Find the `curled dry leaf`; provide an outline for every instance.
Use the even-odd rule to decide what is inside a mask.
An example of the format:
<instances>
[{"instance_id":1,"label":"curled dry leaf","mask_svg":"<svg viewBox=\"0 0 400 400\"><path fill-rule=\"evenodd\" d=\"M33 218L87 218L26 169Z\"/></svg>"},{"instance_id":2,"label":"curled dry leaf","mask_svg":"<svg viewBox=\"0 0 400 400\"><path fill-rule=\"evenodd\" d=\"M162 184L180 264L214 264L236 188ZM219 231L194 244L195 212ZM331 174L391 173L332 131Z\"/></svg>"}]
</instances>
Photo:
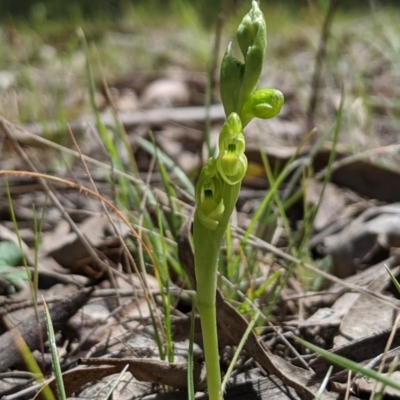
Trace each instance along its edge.
<instances>
[{"instance_id":1,"label":"curled dry leaf","mask_svg":"<svg viewBox=\"0 0 400 400\"><path fill-rule=\"evenodd\" d=\"M124 358L119 359L105 358L90 358L79 360L81 364L92 365L86 368L78 367L63 374L63 380L67 395L71 394L87 383L99 380L110 375L119 373L128 365L128 370L138 381L144 381L171 386L176 388L183 389L187 388L187 363L167 363L169 362L154 359ZM195 363L194 379L195 387L198 389L204 388L204 380L202 376L202 372L201 365ZM54 392L55 387L55 379L53 378L48 383ZM42 392L39 392L35 398L35 400L43 399Z\"/></svg>"}]
</instances>

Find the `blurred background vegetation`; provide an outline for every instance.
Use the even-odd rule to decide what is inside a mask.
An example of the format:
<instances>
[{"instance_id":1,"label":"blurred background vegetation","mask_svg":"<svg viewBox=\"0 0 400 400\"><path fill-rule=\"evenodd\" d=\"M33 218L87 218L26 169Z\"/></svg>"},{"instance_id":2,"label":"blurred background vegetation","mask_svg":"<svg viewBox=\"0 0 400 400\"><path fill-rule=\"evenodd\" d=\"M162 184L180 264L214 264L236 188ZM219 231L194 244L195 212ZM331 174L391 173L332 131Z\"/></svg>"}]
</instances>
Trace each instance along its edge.
<instances>
[{"instance_id":1,"label":"blurred background vegetation","mask_svg":"<svg viewBox=\"0 0 400 400\"><path fill-rule=\"evenodd\" d=\"M243 7L248 7L249 0L122 0L71 0L67 2L63 0L1 0L0 5L0 19L5 20L24 18L30 20L54 19L75 21L82 19L97 17L103 17L117 19L123 16L129 9L136 8L153 12L174 12L177 7L192 6L206 25L212 24L221 10L234 13L241 12ZM263 7L268 6L286 8L296 13L300 9L316 7L326 8L330 0L287 0L283 2L279 0L260 1ZM396 0L341 0L341 10L372 8L379 8L385 6L400 6L400 2Z\"/></svg>"},{"instance_id":2,"label":"blurred background vegetation","mask_svg":"<svg viewBox=\"0 0 400 400\"><path fill-rule=\"evenodd\" d=\"M221 44L218 55L220 59L242 16L249 10L250 0L0 0L0 109L3 116L14 122L57 120L66 121L90 111L82 36L83 31L89 45L89 57L97 87L101 87L104 80L112 84L122 79L131 79L138 71L147 72L188 71L205 74L212 63L218 16L226 17L221 25ZM354 121L359 124L358 107L353 98L362 99L366 117L362 119L362 132L372 131L370 103L379 101L368 97L380 76L391 91L399 71L400 37L399 26L400 0L338 0L340 5L335 15L326 52L326 60L323 75L327 87L334 87L333 97L340 96L340 87L343 81L354 97L347 93L348 105L354 108ZM261 6L266 16L269 42L263 77L266 86L281 87L288 93L294 91L302 111L307 109L311 80L325 16L331 0L261 0ZM320 126L331 124L330 116L334 115L329 105L335 102L323 100L325 114L321 114ZM398 98L397 94L391 94L394 100Z\"/></svg>"}]
</instances>

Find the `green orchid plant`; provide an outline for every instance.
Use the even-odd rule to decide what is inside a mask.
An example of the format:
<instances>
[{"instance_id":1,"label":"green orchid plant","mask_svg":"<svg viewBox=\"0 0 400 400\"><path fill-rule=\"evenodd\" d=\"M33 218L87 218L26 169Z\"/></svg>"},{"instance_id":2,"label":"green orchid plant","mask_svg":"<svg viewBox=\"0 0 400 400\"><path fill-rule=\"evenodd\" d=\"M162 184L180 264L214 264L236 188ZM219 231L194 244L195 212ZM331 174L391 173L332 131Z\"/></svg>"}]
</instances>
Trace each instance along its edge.
<instances>
[{"instance_id":1,"label":"green orchid plant","mask_svg":"<svg viewBox=\"0 0 400 400\"><path fill-rule=\"evenodd\" d=\"M282 93L274 89L258 89L267 44L266 23L257 1L252 1L252 7L248 14L244 17L237 30L237 40L244 59L243 62L232 56L231 43L228 47L222 62L220 74L220 93L226 116L226 120L219 135L219 155L215 158L210 158L204 166L200 174L195 191L196 208L193 229L193 237L197 286L196 304L201 320L209 397L210 400L222 400L216 316L217 265L222 242L239 195L241 184L247 170L247 159L245 153L245 137L242 129L254 118L268 119L276 116L281 110L284 100Z\"/></svg>"}]
</instances>

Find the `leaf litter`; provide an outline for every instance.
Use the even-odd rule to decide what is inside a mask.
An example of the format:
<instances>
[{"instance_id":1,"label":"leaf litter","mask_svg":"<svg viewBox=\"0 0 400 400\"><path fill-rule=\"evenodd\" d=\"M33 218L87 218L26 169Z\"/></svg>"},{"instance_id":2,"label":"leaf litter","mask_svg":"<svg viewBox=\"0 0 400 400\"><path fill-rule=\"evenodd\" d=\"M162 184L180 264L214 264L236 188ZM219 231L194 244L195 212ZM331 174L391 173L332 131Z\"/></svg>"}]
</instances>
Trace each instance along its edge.
<instances>
[{"instance_id":1,"label":"leaf litter","mask_svg":"<svg viewBox=\"0 0 400 400\"><path fill-rule=\"evenodd\" d=\"M389 63L354 32L353 37L344 49L343 63L351 63L356 48L362 48L364 72L371 91L364 100L357 96L357 85L350 75L346 101L349 114L344 124L330 179L321 202L322 182L328 166L331 148L326 143L315 152L309 143L297 149L304 135L304 87L294 82L293 71L285 71L286 104L281 117L247 127L249 170L238 206L237 222L244 230L270 188L260 151L265 154L275 177L293 157L309 175L301 181L288 176L278 190L283 199L289 193L300 193L301 200L293 203L286 216L294 233L305 217L303 205L318 208L308 246L309 253L316 264L325 260L329 272L340 279L335 283L322 278L319 291L303 288L296 279L290 279L271 308L269 317L249 335L226 392L229 399L314 398L330 366L322 357L313 355L296 343L296 336L364 365L383 355L400 307L399 298L385 266L399 278L399 217L398 120L392 117L397 93L392 77L397 74ZM0 183L0 249L19 245L21 259L15 261L10 248L0 267L0 334L0 396L5 399L33 398L38 389L21 361L21 355L14 343L13 330L17 328L48 377L51 371L41 302L32 298L32 288L18 280L9 279L10 275L22 272L33 280L38 275L37 300L43 295L50 307L62 361L66 391L80 398L99 398L118 374L128 366L114 394L118 398L156 398L186 398L188 340L190 327L191 291L195 286L192 255L189 238L192 201L191 196L180 192L182 220L187 222L175 237L170 231L164 234L179 255L179 264L188 277L190 284L171 266L171 293L174 301L171 325L175 356L173 363L159 358L165 350L158 347L156 337L164 327L151 322L163 319L159 281L151 268L135 270L131 258L140 255L139 244L116 216L108 217L100 201L60 183L50 185L63 209L48 201L48 193L30 174L10 175ZM138 138L152 141L147 132L152 131L158 147L188 175L194 177L202 159L204 120L208 112L204 107L207 80L205 74L173 69L169 72L140 71L110 83L111 96L137 163L139 178L148 183L159 204L166 210L171 206L162 194L162 178L151 153L140 145ZM96 133L93 115L84 114L68 122L85 158L78 153L58 153L57 142L67 132L65 124L36 121L20 126L1 119L0 170L32 170L13 145L10 134L39 171L58 175L91 189L94 185L104 198L114 199L117 185L110 178L109 159ZM217 296L218 324L222 354L221 367L226 368L249 323L238 310L238 299L230 300L223 284ZM269 221L277 251L266 251L253 246L264 269L261 281L281 267L288 268L293 261L281 257L281 251L289 248L290 235L282 229L282 218L275 213L275 220ZM336 115L339 91L330 76L342 71L325 71L315 121L319 133L329 128ZM336 366L322 398L334 399L347 388L347 371ZM103 122L114 134L116 125L105 89L99 85L96 95ZM195 386L200 393L204 391L200 329L197 322L195 329ZM215 94L210 112L211 139L221 126L225 116ZM352 398L367 398L375 388L357 375L351 387ZM294 56L296 72L309 69L313 53L300 48ZM392 370L400 344L396 334L386 355L384 371ZM31 222L44 212L40 249L35 251L35 233ZM18 229L17 236L6 194L9 190ZM279 88L279 77L275 72L265 78ZM72 229L61 210L68 212L77 230ZM128 163L129 156L121 147L121 159ZM260 130L270 131L270 138L259 137ZM263 295L268 303L272 290L268 287ZM385 389L390 398L398 398L398 394ZM147 206L154 219L154 203ZM243 239L239 231L234 231L234 239ZM255 276L252 289L261 284ZM372 115L373 123L367 124L368 112ZM82 162L83 158L88 164L90 177ZM256 306L266 303L255 298ZM364 151L354 153L354 145ZM141 211L136 209L132 213L139 217ZM73 143L61 143L72 149ZM252 293L244 286L245 295Z\"/></svg>"}]
</instances>

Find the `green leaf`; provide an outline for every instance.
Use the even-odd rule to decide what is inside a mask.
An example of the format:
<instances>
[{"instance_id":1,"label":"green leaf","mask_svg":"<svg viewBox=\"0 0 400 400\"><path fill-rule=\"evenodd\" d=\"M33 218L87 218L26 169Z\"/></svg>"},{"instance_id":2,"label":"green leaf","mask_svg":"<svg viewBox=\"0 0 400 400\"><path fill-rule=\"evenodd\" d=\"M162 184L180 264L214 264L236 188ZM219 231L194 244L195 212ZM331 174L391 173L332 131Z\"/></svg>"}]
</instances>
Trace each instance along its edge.
<instances>
[{"instance_id":1,"label":"green leaf","mask_svg":"<svg viewBox=\"0 0 400 400\"><path fill-rule=\"evenodd\" d=\"M20 265L23 257L23 253L20 247L16 244L12 242L7 241L0 242L0 273L5 266L5 268Z\"/></svg>"}]
</instances>

